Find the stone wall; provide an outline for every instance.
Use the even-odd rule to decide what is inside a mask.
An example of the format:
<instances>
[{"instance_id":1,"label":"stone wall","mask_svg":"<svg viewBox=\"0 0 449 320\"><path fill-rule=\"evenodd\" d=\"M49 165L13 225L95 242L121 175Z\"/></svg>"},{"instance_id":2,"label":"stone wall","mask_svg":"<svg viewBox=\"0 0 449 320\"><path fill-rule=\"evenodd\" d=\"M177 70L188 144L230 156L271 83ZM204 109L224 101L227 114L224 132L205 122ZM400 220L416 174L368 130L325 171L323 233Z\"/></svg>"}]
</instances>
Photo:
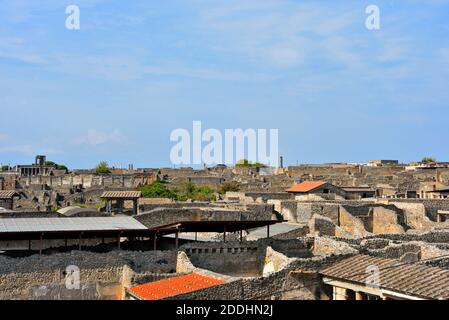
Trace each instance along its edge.
<instances>
[{"instance_id":1,"label":"stone wall","mask_svg":"<svg viewBox=\"0 0 449 320\"><path fill-rule=\"evenodd\" d=\"M272 212L264 210L256 211L257 210L245 211L207 207L209 208L199 207L197 208L185 208L181 209L173 208L161 208L155 209L149 212L145 212L134 217L140 222L149 228L185 221L241 221L272 220Z\"/></svg>"},{"instance_id":2,"label":"stone wall","mask_svg":"<svg viewBox=\"0 0 449 320\"><path fill-rule=\"evenodd\" d=\"M16 177L17 185L21 188L26 188L35 185L46 185L53 189L57 189L61 187L72 187L76 185L82 186L82 188L106 187L107 188L135 188L152 182L156 180L156 175L152 173L140 173L136 174L131 174L117 175L111 174L107 175L85 174L68 174L57 176L42 176L20 177Z\"/></svg>"},{"instance_id":3,"label":"stone wall","mask_svg":"<svg viewBox=\"0 0 449 320\"><path fill-rule=\"evenodd\" d=\"M265 248L254 243L238 242L231 242L229 243L194 243L181 246L180 249L184 251L194 266L197 267L219 273L232 276L256 276L262 274L263 264L263 258L265 255Z\"/></svg>"},{"instance_id":4,"label":"stone wall","mask_svg":"<svg viewBox=\"0 0 449 320\"><path fill-rule=\"evenodd\" d=\"M421 204L424 206L427 217L432 221L436 222L436 215L438 210L444 210L449 211L449 199L395 199L393 200L378 200L380 201L384 201L392 204L399 203L410 203Z\"/></svg>"},{"instance_id":5,"label":"stone wall","mask_svg":"<svg viewBox=\"0 0 449 320\"><path fill-rule=\"evenodd\" d=\"M0 255L0 299L121 299L124 293L124 287L128 287L137 278L135 274L143 272L148 278L148 273L163 274L174 272L176 267L176 252L170 252L152 251L148 252L114 251L106 253L97 253L73 251L69 253L61 253L40 256L36 255L19 258L11 258ZM76 266L80 271L80 289L66 289L67 271L72 270L70 266Z\"/></svg>"},{"instance_id":6,"label":"stone wall","mask_svg":"<svg viewBox=\"0 0 449 320\"><path fill-rule=\"evenodd\" d=\"M266 277L244 278L220 285L176 296L171 298L177 300L262 300L283 299L306 300L314 300L322 298L326 298L318 272L318 270L350 256L351 255L330 255L326 256L302 259L293 259L283 270L271 274Z\"/></svg>"}]
</instances>

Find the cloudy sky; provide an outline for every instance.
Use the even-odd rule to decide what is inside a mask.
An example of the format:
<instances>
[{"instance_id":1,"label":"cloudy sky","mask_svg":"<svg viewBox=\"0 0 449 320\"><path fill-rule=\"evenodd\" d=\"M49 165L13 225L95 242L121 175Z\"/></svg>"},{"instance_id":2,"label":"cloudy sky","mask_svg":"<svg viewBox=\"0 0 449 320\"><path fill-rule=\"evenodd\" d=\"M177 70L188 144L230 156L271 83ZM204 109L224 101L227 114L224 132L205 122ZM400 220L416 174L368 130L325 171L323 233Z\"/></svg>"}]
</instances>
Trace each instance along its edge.
<instances>
[{"instance_id":1,"label":"cloudy sky","mask_svg":"<svg viewBox=\"0 0 449 320\"><path fill-rule=\"evenodd\" d=\"M73 168L91 167L103 159L116 166L126 166L131 162L137 167L170 166L170 132L177 128L191 129L193 120L201 120L204 128L279 128L279 153L285 156L285 163L360 162L376 158L389 158L410 162L429 155L449 162L449 149L446 142L449 134L449 0L359 1L215 0L122 1L80 0L0 0L0 164L32 163L35 154L47 154L50 159ZM366 7L374 3L380 8L381 30L369 30L365 27ZM65 27L67 6L72 4L80 7L80 30L69 30Z\"/></svg>"}]
</instances>

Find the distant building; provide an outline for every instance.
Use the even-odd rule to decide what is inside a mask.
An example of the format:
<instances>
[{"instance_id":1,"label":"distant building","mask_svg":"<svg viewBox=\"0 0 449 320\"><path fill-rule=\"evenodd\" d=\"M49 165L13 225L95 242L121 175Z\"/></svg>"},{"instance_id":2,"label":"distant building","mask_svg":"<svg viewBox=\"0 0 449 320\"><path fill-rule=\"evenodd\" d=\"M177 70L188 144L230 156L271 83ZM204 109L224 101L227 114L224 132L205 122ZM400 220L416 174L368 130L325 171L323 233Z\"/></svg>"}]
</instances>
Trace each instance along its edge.
<instances>
[{"instance_id":1,"label":"distant building","mask_svg":"<svg viewBox=\"0 0 449 320\"><path fill-rule=\"evenodd\" d=\"M19 174L21 176L37 176L41 175L45 176L52 175L53 171L57 169L56 166L52 165L47 165L46 162L46 156L41 155L37 155L36 158L35 163L30 165L18 165L16 166L16 170Z\"/></svg>"},{"instance_id":2,"label":"distant building","mask_svg":"<svg viewBox=\"0 0 449 320\"><path fill-rule=\"evenodd\" d=\"M286 190L286 192L292 193L296 195L301 195L314 194L319 195L334 194L345 197L345 192L344 190L325 181L305 181L298 184L293 185L293 186Z\"/></svg>"},{"instance_id":3,"label":"distant building","mask_svg":"<svg viewBox=\"0 0 449 320\"><path fill-rule=\"evenodd\" d=\"M376 197L376 190L373 189L369 187L343 187L340 189L343 189L346 193L346 198L355 200L359 199L372 198Z\"/></svg>"},{"instance_id":4,"label":"distant building","mask_svg":"<svg viewBox=\"0 0 449 320\"><path fill-rule=\"evenodd\" d=\"M0 207L7 209L13 210L14 208L14 201L16 198L20 198L20 195L16 192L12 190L4 190L0 191Z\"/></svg>"},{"instance_id":5,"label":"distant building","mask_svg":"<svg viewBox=\"0 0 449 320\"><path fill-rule=\"evenodd\" d=\"M438 188L434 190L428 191L427 192L428 195L431 195L426 198L441 199L445 199L449 198L449 186L445 186L445 187Z\"/></svg>"},{"instance_id":6,"label":"distant building","mask_svg":"<svg viewBox=\"0 0 449 320\"><path fill-rule=\"evenodd\" d=\"M397 160L369 160L368 162L368 166L383 166L398 165L399 163L399 161Z\"/></svg>"}]
</instances>

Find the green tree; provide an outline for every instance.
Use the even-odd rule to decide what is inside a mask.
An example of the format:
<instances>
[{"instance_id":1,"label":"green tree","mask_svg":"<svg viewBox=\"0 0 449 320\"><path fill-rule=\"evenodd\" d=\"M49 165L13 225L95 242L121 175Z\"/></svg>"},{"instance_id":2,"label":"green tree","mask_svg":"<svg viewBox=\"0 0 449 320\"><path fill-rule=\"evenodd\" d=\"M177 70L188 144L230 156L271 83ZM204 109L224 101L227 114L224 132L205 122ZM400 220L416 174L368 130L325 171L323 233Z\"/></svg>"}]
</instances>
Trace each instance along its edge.
<instances>
[{"instance_id":1,"label":"green tree","mask_svg":"<svg viewBox=\"0 0 449 320\"><path fill-rule=\"evenodd\" d=\"M140 190L142 193L142 197L147 198L165 198L176 199L177 197L176 193L168 188L164 183L159 181L156 181L152 183L141 187Z\"/></svg>"},{"instance_id":2,"label":"green tree","mask_svg":"<svg viewBox=\"0 0 449 320\"><path fill-rule=\"evenodd\" d=\"M190 181L186 181L181 184L179 188L174 190L177 195L177 200L181 201L185 201L189 199L196 201L214 201L216 197L215 196L215 191L211 188L207 186L201 186L199 187Z\"/></svg>"},{"instance_id":3,"label":"green tree","mask_svg":"<svg viewBox=\"0 0 449 320\"><path fill-rule=\"evenodd\" d=\"M58 170L63 170L68 171L68 169L65 165L61 165L56 163L52 161L45 161L45 165L52 166L53 166Z\"/></svg>"},{"instance_id":4,"label":"green tree","mask_svg":"<svg viewBox=\"0 0 449 320\"><path fill-rule=\"evenodd\" d=\"M103 161L96 166L95 170L97 174L107 174L111 173L111 171L107 162Z\"/></svg>"},{"instance_id":5,"label":"green tree","mask_svg":"<svg viewBox=\"0 0 449 320\"><path fill-rule=\"evenodd\" d=\"M235 166L238 167L265 167L267 166L263 164L258 162L252 163L248 160L246 159L242 159L237 162Z\"/></svg>"},{"instance_id":6,"label":"green tree","mask_svg":"<svg viewBox=\"0 0 449 320\"><path fill-rule=\"evenodd\" d=\"M3 165L2 167L1 165L1 170L0 171L6 171L10 170L10 167L7 165Z\"/></svg>"},{"instance_id":7,"label":"green tree","mask_svg":"<svg viewBox=\"0 0 449 320\"><path fill-rule=\"evenodd\" d=\"M420 161L423 163L427 163L436 162L436 159L431 157L422 157L424 158Z\"/></svg>"}]
</instances>

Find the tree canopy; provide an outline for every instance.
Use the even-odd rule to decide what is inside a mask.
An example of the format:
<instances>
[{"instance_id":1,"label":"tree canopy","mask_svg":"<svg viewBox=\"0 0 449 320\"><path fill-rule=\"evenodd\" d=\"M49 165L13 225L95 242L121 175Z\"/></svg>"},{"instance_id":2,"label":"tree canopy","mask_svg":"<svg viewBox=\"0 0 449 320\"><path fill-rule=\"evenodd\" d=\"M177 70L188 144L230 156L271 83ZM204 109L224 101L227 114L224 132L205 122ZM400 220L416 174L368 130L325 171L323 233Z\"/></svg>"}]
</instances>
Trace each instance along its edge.
<instances>
[{"instance_id":1,"label":"tree canopy","mask_svg":"<svg viewBox=\"0 0 449 320\"><path fill-rule=\"evenodd\" d=\"M107 162L103 161L96 166L95 170L97 174L107 174L111 173L111 171Z\"/></svg>"},{"instance_id":2,"label":"tree canopy","mask_svg":"<svg viewBox=\"0 0 449 320\"><path fill-rule=\"evenodd\" d=\"M420 161L423 163L427 163L436 162L436 159L432 157L422 157L424 158Z\"/></svg>"}]
</instances>

